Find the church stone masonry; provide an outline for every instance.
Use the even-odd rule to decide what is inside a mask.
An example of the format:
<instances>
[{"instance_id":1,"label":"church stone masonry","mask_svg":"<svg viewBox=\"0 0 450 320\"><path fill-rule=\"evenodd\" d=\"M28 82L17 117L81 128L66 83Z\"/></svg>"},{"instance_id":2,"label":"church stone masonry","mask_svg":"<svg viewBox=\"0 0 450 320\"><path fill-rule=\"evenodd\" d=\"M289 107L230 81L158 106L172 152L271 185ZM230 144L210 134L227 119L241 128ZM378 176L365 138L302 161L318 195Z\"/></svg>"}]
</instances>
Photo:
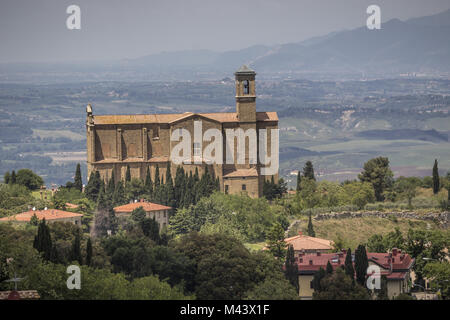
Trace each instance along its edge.
<instances>
[{"instance_id":1,"label":"church stone masonry","mask_svg":"<svg viewBox=\"0 0 450 320\"><path fill-rule=\"evenodd\" d=\"M129 165L132 178L145 179L148 168L153 181L157 165L159 167L160 175L164 177L171 150L179 142L171 142L170 138L173 131L182 128L188 130L194 138L194 121L202 120L202 135L207 129L214 128L220 130L225 138L225 130L241 128L245 131L250 128L255 129L258 134L258 129L267 129L267 141L271 141L271 129L278 129L278 117L276 112L256 112L255 72L245 65L235 72L236 96L236 112L228 113L195 113L189 112L178 114L113 115L93 115L91 104L87 106L87 158L88 178L92 171L99 171L101 178L106 181L110 179L113 171L116 178L124 179ZM249 163L248 147L248 138L245 145L245 164L238 164L236 155L237 147L235 142L235 164L225 164L226 150L224 137L223 146L223 164L216 164L203 160L201 164L183 164L184 171L194 171L196 167L201 175L207 166L210 173L219 178L221 191L230 194L239 194L244 191L251 197L261 197L264 179L270 180L272 176L264 176L260 174L261 164L259 158L256 164ZM170 162L173 177L177 166ZM205 140L202 151L211 142ZM192 154L195 155L197 146L193 145ZM268 154L271 155L270 144L268 142ZM278 181L278 172L273 178Z\"/></svg>"}]
</instances>

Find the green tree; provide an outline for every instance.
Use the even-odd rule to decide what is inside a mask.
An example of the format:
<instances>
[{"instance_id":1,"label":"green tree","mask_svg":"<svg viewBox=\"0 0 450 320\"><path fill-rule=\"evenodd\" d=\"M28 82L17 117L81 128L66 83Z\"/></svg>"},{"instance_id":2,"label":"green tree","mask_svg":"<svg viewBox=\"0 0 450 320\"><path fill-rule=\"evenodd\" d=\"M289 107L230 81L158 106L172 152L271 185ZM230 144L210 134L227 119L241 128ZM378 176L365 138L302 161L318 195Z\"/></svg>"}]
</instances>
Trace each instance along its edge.
<instances>
[{"instance_id":1,"label":"green tree","mask_svg":"<svg viewBox=\"0 0 450 320\"><path fill-rule=\"evenodd\" d=\"M433 185L433 193L436 194L439 192L440 188L440 181L438 169L438 162L436 158L435 160L432 173Z\"/></svg>"},{"instance_id":2,"label":"green tree","mask_svg":"<svg viewBox=\"0 0 450 320\"><path fill-rule=\"evenodd\" d=\"M353 265L351 249L349 247L346 254L345 263L345 274L349 276L353 281L355 272Z\"/></svg>"},{"instance_id":3,"label":"green tree","mask_svg":"<svg viewBox=\"0 0 450 320\"><path fill-rule=\"evenodd\" d=\"M127 165L126 170L126 174L125 178L126 184L131 181L131 173L129 165Z\"/></svg>"},{"instance_id":4,"label":"green tree","mask_svg":"<svg viewBox=\"0 0 450 320\"><path fill-rule=\"evenodd\" d=\"M35 213L34 213L30 220L30 225L37 226L38 226L39 222L39 220L36 215Z\"/></svg>"},{"instance_id":5,"label":"green tree","mask_svg":"<svg viewBox=\"0 0 450 320\"><path fill-rule=\"evenodd\" d=\"M52 249L52 238L51 240L50 230L44 218L39 224L38 229L37 235L35 236L33 246L38 252L42 253L44 259L46 260L50 260Z\"/></svg>"},{"instance_id":6,"label":"green tree","mask_svg":"<svg viewBox=\"0 0 450 320\"><path fill-rule=\"evenodd\" d=\"M89 237L87 241L86 250L86 260L85 258L86 264L87 266L91 266L92 262L93 249L92 246L91 238Z\"/></svg>"},{"instance_id":7,"label":"green tree","mask_svg":"<svg viewBox=\"0 0 450 320\"><path fill-rule=\"evenodd\" d=\"M100 191L101 184L101 180L100 175L98 171L92 171L89 178L85 191L86 197L90 200L94 202L97 202L99 193Z\"/></svg>"},{"instance_id":8,"label":"green tree","mask_svg":"<svg viewBox=\"0 0 450 320\"><path fill-rule=\"evenodd\" d=\"M366 300L371 299L365 287L355 283L347 276L342 268L337 268L335 272L326 276L320 281L321 287L321 291L314 291L313 296L313 300Z\"/></svg>"},{"instance_id":9,"label":"green tree","mask_svg":"<svg viewBox=\"0 0 450 320\"><path fill-rule=\"evenodd\" d=\"M326 274L328 275L333 273L333 268L330 262L331 261L328 261L326 267Z\"/></svg>"},{"instance_id":10,"label":"green tree","mask_svg":"<svg viewBox=\"0 0 450 320\"><path fill-rule=\"evenodd\" d=\"M253 288L245 293L245 299L252 300L299 300L298 292L290 282L282 277L270 276L263 281L259 283Z\"/></svg>"},{"instance_id":11,"label":"green tree","mask_svg":"<svg viewBox=\"0 0 450 320\"><path fill-rule=\"evenodd\" d=\"M73 239L70 253L70 260L71 262L76 261L81 265L82 264L81 245L81 236L80 232L76 232L76 234L74 240Z\"/></svg>"},{"instance_id":12,"label":"green tree","mask_svg":"<svg viewBox=\"0 0 450 320\"><path fill-rule=\"evenodd\" d=\"M112 199L114 206L117 206L125 204L127 201L124 185L122 180L120 180L118 181L113 194L113 199Z\"/></svg>"},{"instance_id":13,"label":"green tree","mask_svg":"<svg viewBox=\"0 0 450 320\"><path fill-rule=\"evenodd\" d=\"M387 252L388 249L386 247L385 242L382 235L378 234L374 234L368 239L367 246L369 252L383 253Z\"/></svg>"},{"instance_id":14,"label":"green tree","mask_svg":"<svg viewBox=\"0 0 450 320\"><path fill-rule=\"evenodd\" d=\"M15 184L17 183L16 179L17 181L17 178L15 170L12 170L11 176L9 180L9 183L11 184Z\"/></svg>"},{"instance_id":15,"label":"green tree","mask_svg":"<svg viewBox=\"0 0 450 320\"><path fill-rule=\"evenodd\" d=\"M8 170L6 173L5 171L4 178L4 184L9 184L11 176Z\"/></svg>"},{"instance_id":16,"label":"green tree","mask_svg":"<svg viewBox=\"0 0 450 320\"><path fill-rule=\"evenodd\" d=\"M165 183L166 198L165 205L172 207L174 207L176 203L174 188L173 181L171 173L171 169L170 162L167 163L166 174L166 185Z\"/></svg>"},{"instance_id":17,"label":"green tree","mask_svg":"<svg viewBox=\"0 0 450 320\"><path fill-rule=\"evenodd\" d=\"M74 183L73 187L80 191L81 193L83 186L81 172L81 168L79 162L76 167L75 177L74 179Z\"/></svg>"},{"instance_id":18,"label":"green tree","mask_svg":"<svg viewBox=\"0 0 450 320\"><path fill-rule=\"evenodd\" d=\"M322 289L321 283L322 279L324 279L326 275L326 272L321 266L318 271L315 272L313 278L312 282L312 286L314 290L314 292L320 292Z\"/></svg>"},{"instance_id":19,"label":"green tree","mask_svg":"<svg viewBox=\"0 0 450 320\"><path fill-rule=\"evenodd\" d=\"M308 236L313 237L315 237L315 233L312 222L311 211L309 213L308 225L307 232Z\"/></svg>"},{"instance_id":20,"label":"green tree","mask_svg":"<svg viewBox=\"0 0 450 320\"><path fill-rule=\"evenodd\" d=\"M301 174L300 169L297 174L297 180L296 189L297 193L300 192L301 188Z\"/></svg>"},{"instance_id":21,"label":"green tree","mask_svg":"<svg viewBox=\"0 0 450 320\"><path fill-rule=\"evenodd\" d=\"M303 177L316 181L315 177L313 165L311 161L307 161L303 169Z\"/></svg>"},{"instance_id":22,"label":"green tree","mask_svg":"<svg viewBox=\"0 0 450 320\"><path fill-rule=\"evenodd\" d=\"M15 177L15 174L13 170L14 176L14 178L11 174L11 181L14 185L14 179L16 184L22 185L26 187L31 190L35 190L39 188L43 185L44 182L42 178L29 169L20 169L17 173L17 177Z\"/></svg>"},{"instance_id":23,"label":"green tree","mask_svg":"<svg viewBox=\"0 0 450 320\"><path fill-rule=\"evenodd\" d=\"M279 223L275 223L269 231L267 235L267 237L268 247L270 251L276 258L280 259L284 259L284 258L286 254L286 244L284 240L284 230L280 224Z\"/></svg>"},{"instance_id":24,"label":"green tree","mask_svg":"<svg viewBox=\"0 0 450 320\"><path fill-rule=\"evenodd\" d=\"M151 199L153 195L153 183L151 178L150 167L147 167L147 171L144 185L145 191L149 198Z\"/></svg>"},{"instance_id":25,"label":"green tree","mask_svg":"<svg viewBox=\"0 0 450 320\"><path fill-rule=\"evenodd\" d=\"M289 245L288 248L286 256L285 267L285 276L286 278L295 289L297 293L299 289L298 274L298 266L295 260L294 251L293 245Z\"/></svg>"},{"instance_id":26,"label":"green tree","mask_svg":"<svg viewBox=\"0 0 450 320\"><path fill-rule=\"evenodd\" d=\"M450 263L447 261L441 261L439 262L431 262L427 264L424 268L423 272L424 276L431 281L431 286L434 291L439 292L443 299L447 300L450 299Z\"/></svg>"},{"instance_id":27,"label":"green tree","mask_svg":"<svg viewBox=\"0 0 450 320\"><path fill-rule=\"evenodd\" d=\"M356 280L358 284L364 287L366 287L365 286L367 271L368 265L369 267L366 249L364 245L359 245L355 251L355 264Z\"/></svg>"},{"instance_id":28,"label":"green tree","mask_svg":"<svg viewBox=\"0 0 450 320\"><path fill-rule=\"evenodd\" d=\"M363 169L364 169L362 173L358 175L359 179L363 182L367 182L371 183L373 187L375 192L375 196L377 201L383 201L384 197L383 193L386 189L392 185L393 174L389 166L389 159L385 157L378 157L371 159L365 163Z\"/></svg>"}]
</instances>

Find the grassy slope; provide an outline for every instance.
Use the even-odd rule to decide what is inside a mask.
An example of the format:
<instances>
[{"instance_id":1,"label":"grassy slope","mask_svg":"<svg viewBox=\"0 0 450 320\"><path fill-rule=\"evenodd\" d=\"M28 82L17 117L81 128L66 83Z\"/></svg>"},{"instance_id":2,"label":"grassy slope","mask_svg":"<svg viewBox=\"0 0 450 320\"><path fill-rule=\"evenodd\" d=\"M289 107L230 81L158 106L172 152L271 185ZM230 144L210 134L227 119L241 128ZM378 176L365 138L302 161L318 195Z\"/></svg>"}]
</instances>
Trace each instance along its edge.
<instances>
[{"instance_id":1,"label":"grassy slope","mask_svg":"<svg viewBox=\"0 0 450 320\"><path fill-rule=\"evenodd\" d=\"M426 228L428 227L433 229L438 227L434 223L420 220L410 219L401 219L399 218L397 222L384 218L367 218L339 219L332 219L320 221L313 221L314 229L317 237L326 239L335 240L341 237L344 241L345 245L354 249L361 243L365 243L373 234L386 234L392 231L397 227L405 234L409 228ZM304 222L300 226L303 233L306 234L307 228L307 218L303 218ZM298 233L298 229L292 229L289 235L294 235Z\"/></svg>"}]
</instances>

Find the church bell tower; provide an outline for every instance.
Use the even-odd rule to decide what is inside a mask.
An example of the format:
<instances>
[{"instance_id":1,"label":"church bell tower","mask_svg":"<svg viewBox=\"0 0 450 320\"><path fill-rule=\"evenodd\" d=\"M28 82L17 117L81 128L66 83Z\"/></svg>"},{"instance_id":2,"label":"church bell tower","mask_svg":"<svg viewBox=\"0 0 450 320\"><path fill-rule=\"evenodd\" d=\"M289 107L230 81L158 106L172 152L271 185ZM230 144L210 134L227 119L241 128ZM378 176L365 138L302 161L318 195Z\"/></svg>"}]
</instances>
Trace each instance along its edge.
<instances>
[{"instance_id":1,"label":"church bell tower","mask_svg":"<svg viewBox=\"0 0 450 320\"><path fill-rule=\"evenodd\" d=\"M236 96L236 111L240 122L256 122L256 105L255 82L255 78L256 74L254 70L250 69L248 66L244 65L235 72Z\"/></svg>"}]
</instances>

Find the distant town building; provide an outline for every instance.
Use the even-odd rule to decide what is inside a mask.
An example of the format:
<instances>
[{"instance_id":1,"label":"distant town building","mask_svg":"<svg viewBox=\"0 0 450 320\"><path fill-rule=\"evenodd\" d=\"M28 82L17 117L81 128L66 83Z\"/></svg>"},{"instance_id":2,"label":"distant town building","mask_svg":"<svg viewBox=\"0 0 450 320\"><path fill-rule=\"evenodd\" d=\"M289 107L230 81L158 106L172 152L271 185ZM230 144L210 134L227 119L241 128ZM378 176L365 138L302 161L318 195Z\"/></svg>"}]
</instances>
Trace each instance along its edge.
<instances>
[{"instance_id":1,"label":"distant town building","mask_svg":"<svg viewBox=\"0 0 450 320\"><path fill-rule=\"evenodd\" d=\"M410 292L410 287L411 271L415 261L410 255L401 252L401 250L394 248L391 253L373 253L367 252L369 266L376 265L381 268L381 275L385 275L387 280L387 291L390 299L397 295ZM298 266L299 282L299 295L301 299L312 299L314 291L312 281L315 273L321 268L325 269L329 260L334 270L345 265L346 251L336 253L324 253L318 252L314 254L301 254L296 260ZM352 255L352 260L354 263L354 255Z\"/></svg>"},{"instance_id":2,"label":"distant town building","mask_svg":"<svg viewBox=\"0 0 450 320\"><path fill-rule=\"evenodd\" d=\"M146 213L148 218L154 218L159 224L160 230L164 229L168 225L169 219L169 215L172 209L171 207L166 206L146 201L142 199L140 201L136 201L131 203L120 206L114 208L114 211L118 217L119 216L130 215L132 211L140 207L142 207Z\"/></svg>"},{"instance_id":3,"label":"distant town building","mask_svg":"<svg viewBox=\"0 0 450 320\"><path fill-rule=\"evenodd\" d=\"M10 222L25 223L29 223L34 214L40 220L45 219L48 223L57 221L64 222L69 222L80 226L81 222L82 214L76 213L55 209L45 209L43 210L31 210L18 214L13 215L6 217L0 219L0 222Z\"/></svg>"},{"instance_id":4,"label":"distant town building","mask_svg":"<svg viewBox=\"0 0 450 320\"><path fill-rule=\"evenodd\" d=\"M260 129L267 129L267 142L271 141L272 129L278 129L278 117L276 112L256 112L255 72L246 66L242 66L235 74L236 106L236 112L208 113L151 114L131 115L94 115L91 104L86 107L87 117L86 121L87 137L87 160L88 178L92 171L98 171L102 179L106 181L111 178L113 171L116 181L125 179L126 171L129 165L132 178L144 179L149 169L153 182L157 165L160 171L160 175L164 176L168 162L173 176L178 165L170 161L172 150L177 144L171 140L172 132L185 128L194 139L194 122L198 121L202 122L200 137L209 129L218 129L225 138L227 129L242 129L246 132L250 129L255 130L259 136ZM234 150L223 147L223 164L218 164L204 157L201 151L205 149L211 142L203 140L192 143L191 164L183 163L182 166L186 172L194 172L197 168L201 176L206 168L219 180L220 190L225 193L234 194L246 193L251 197L257 197L262 196L264 179L270 180L273 175L261 175L261 168L271 166L262 163L259 154L259 145L256 154L256 164L250 156L249 142L245 142L245 154L244 161L238 161L236 143ZM234 163L226 163L227 156L234 155ZM268 143L266 154L272 156L271 143ZM278 182L278 169L273 176ZM248 141L244 134L244 140Z\"/></svg>"}]
</instances>

